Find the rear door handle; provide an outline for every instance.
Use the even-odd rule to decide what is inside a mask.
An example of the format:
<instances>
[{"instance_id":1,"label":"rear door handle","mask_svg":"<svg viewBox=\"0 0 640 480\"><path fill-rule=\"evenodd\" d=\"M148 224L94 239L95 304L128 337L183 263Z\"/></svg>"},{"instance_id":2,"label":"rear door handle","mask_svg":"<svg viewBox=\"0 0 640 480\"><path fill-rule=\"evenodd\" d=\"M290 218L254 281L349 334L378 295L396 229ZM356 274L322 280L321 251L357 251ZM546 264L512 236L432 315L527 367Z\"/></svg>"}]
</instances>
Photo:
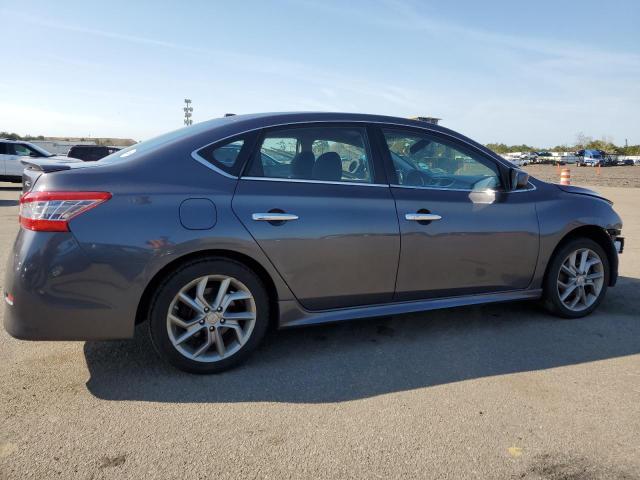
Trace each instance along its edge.
<instances>
[{"instance_id":1,"label":"rear door handle","mask_svg":"<svg viewBox=\"0 0 640 480\"><path fill-rule=\"evenodd\" d=\"M263 221L274 222L287 221L298 220L299 218L296 214L280 213L253 213L251 218L255 221Z\"/></svg>"},{"instance_id":2,"label":"rear door handle","mask_svg":"<svg viewBox=\"0 0 640 480\"><path fill-rule=\"evenodd\" d=\"M430 213L408 213L404 215L406 220L415 221L435 221L443 219L440 215Z\"/></svg>"}]
</instances>

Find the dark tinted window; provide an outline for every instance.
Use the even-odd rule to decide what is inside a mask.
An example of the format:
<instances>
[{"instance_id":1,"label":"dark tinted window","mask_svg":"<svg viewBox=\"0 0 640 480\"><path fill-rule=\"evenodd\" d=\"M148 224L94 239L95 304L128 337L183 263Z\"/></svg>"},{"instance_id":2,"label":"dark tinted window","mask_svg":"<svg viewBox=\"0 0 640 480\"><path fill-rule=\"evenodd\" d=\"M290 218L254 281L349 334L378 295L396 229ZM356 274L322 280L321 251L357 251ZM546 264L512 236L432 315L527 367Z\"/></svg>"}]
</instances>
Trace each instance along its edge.
<instances>
[{"instance_id":1,"label":"dark tinted window","mask_svg":"<svg viewBox=\"0 0 640 480\"><path fill-rule=\"evenodd\" d=\"M246 157L249 153L252 147L255 134L249 134L238 137L210 145L197 151L197 155L203 160L228 173L235 176L238 175Z\"/></svg>"},{"instance_id":2,"label":"dark tinted window","mask_svg":"<svg viewBox=\"0 0 640 480\"><path fill-rule=\"evenodd\" d=\"M384 129L383 133L390 153L399 185L472 190L493 189L500 187L499 172L497 166L490 160L477 153L471 151L458 143L424 133L391 129Z\"/></svg>"},{"instance_id":3,"label":"dark tinted window","mask_svg":"<svg viewBox=\"0 0 640 480\"><path fill-rule=\"evenodd\" d=\"M38 157L42 156L41 154L29 146L21 144L13 143L7 143L5 149L6 147L6 153L10 155L27 156Z\"/></svg>"},{"instance_id":4,"label":"dark tinted window","mask_svg":"<svg viewBox=\"0 0 640 480\"><path fill-rule=\"evenodd\" d=\"M373 183L373 171L367 146L365 129L359 127L319 126L281 129L268 131L264 136L259 149L254 156L247 175L274 178Z\"/></svg>"},{"instance_id":5,"label":"dark tinted window","mask_svg":"<svg viewBox=\"0 0 640 480\"><path fill-rule=\"evenodd\" d=\"M100 159L108 155L109 151L106 147L96 146L75 146L70 149L68 155L69 157L76 158L88 161L95 161Z\"/></svg>"}]
</instances>

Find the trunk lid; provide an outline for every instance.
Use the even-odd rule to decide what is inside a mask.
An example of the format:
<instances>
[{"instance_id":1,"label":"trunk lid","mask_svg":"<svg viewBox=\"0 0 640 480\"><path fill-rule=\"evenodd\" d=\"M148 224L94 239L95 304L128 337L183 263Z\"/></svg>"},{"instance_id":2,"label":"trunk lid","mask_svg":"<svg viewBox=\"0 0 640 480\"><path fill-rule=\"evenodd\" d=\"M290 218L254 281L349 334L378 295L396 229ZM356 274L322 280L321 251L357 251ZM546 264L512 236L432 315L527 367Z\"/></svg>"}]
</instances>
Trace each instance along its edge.
<instances>
[{"instance_id":1,"label":"trunk lid","mask_svg":"<svg viewBox=\"0 0 640 480\"><path fill-rule=\"evenodd\" d=\"M30 159L21 161L25 166L22 177L22 192L25 193L31 191L39 177L43 174L69 170L76 168L80 168L87 165L82 161L77 159L66 157L51 157L47 159Z\"/></svg>"}]
</instances>

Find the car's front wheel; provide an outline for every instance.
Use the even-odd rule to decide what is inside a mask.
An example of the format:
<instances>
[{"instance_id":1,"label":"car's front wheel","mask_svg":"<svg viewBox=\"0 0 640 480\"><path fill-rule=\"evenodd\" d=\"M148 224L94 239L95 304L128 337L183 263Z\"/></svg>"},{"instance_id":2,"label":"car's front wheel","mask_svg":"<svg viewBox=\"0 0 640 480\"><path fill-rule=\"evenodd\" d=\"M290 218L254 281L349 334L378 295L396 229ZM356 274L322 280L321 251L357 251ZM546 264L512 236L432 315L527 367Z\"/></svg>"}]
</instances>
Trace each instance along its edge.
<instances>
[{"instance_id":1,"label":"car's front wheel","mask_svg":"<svg viewBox=\"0 0 640 480\"><path fill-rule=\"evenodd\" d=\"M593 240L586 238L578 238L568 242L558 250L552 260L544 282L544 294L543 299L545 307L552 313L567 318L577 318L585 316L595 310L605 296L610 276L609 263L606 254L601 246Z\"/></svg>"},{"instance_id":2,"label":"car's front wheel","mask_svg":"<svg viewBox=\"0 0 640 480\"><path fill-rule=\"evenodd\" d=\"M151 304L149 325L152 341L159 354L177 368L194 373L217 373L228 369L243 361L265 336L267 330L269 310L267 293L259 277L245 265L229 259L211 258L190 263L178 269L168 276L159 288Z\"/></svg>"}]
</instances>

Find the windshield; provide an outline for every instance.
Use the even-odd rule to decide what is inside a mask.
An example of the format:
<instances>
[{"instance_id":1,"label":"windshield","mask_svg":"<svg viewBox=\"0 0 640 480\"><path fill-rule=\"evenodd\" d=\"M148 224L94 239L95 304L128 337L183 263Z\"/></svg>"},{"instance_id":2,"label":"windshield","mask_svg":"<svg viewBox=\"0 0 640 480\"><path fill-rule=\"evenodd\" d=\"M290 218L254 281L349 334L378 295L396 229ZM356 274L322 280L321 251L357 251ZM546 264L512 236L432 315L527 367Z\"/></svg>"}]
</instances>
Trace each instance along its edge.
<instances>
[{"instance_id":1,"label":"windshield","mask_svg":"<svg viewBox=\"0 0 640 480\"><path fill-rule=\"evenodd\" d=\"M54 155L43 148L37 145L29 143L28 146L29 147L42 155L46 157L50 157L54 156Z\"/></svg>"}]
</instances>

